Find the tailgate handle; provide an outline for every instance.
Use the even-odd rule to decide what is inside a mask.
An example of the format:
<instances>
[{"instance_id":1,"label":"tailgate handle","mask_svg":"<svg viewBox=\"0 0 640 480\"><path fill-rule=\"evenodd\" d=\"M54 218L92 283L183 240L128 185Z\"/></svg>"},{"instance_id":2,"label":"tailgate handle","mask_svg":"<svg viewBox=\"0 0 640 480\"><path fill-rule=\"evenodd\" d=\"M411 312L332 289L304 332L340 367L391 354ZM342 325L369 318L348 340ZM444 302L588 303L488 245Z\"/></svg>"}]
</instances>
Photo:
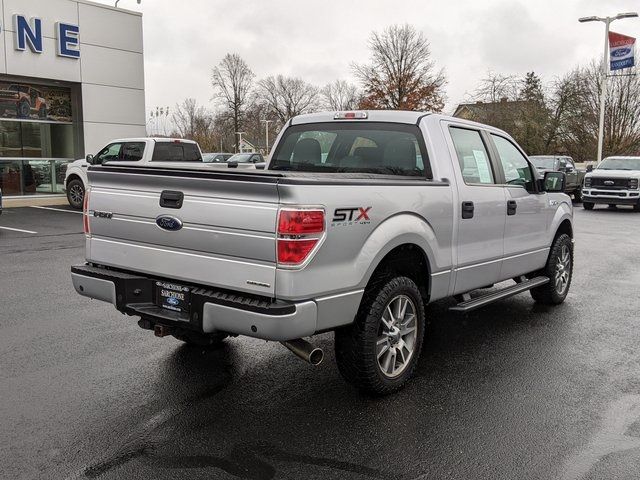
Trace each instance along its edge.
<instances>
[{"instance_id":1,"label":"tailgate handle","mask_svg":"<svg viewBox=\"0 0 640 480\"><path fill-rule=\"evenodd\" d=\"M166 208L180 209L182 207L184 196L183 192L177 191L172 191L166 190L162 192L160 198L160 206Z\"/></svg>"}]
</instances>

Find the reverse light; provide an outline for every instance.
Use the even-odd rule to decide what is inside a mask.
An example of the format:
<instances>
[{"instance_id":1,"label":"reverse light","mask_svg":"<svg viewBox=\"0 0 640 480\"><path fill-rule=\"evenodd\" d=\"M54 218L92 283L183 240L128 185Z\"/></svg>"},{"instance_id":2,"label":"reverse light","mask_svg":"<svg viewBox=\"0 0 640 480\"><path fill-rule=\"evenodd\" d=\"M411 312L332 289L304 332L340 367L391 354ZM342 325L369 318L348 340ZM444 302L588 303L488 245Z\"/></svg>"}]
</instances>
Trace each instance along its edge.
<instances>
[{"instance_id":1,"label":"reverse light","mask_svg":"<svg viewBox=\"0 0 640 480\"><path fill-rule=\"evenodd\" d=\"M351 111L349 112L336 112L334 116L334 120L353 119L367 119L369 114L365 111Z\"/></svg>"},{"instance_id":2,"label":"reverse light","mask_svg":"<svg viewBox=\"0 0 640 480\"><path fill-rule=\"evenodd\" d=\"M89 220L88 208L90 189L86 188L83 201L83 232L87 235L91 235Z\"/></svg>"},{"instance_id":3,"label":"reverse light","mask_svg":"<svg viewBox=\"0 0 640 480\"><path fill-rule=\"evenodd\" d=\"M277 234L278 234L277 245L277 258L278 264L295 266L302 264L309 256L320 241L325 230L325 211L320 209L298 208L286 208L279 211Z\"/></svg>"}]
</instances>

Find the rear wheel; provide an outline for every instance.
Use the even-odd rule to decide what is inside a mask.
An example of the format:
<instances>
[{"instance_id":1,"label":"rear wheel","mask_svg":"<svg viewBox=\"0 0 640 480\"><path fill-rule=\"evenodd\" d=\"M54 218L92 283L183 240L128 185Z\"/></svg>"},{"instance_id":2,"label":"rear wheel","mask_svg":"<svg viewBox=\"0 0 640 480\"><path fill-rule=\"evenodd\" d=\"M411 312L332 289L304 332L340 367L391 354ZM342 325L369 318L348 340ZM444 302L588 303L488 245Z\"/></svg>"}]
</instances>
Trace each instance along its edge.
<instances>
[{"instance_id":1,"label":"rear wheel","mask_svg":"<svg viewBox=\"0 0 640 480\"><path fill-rule=\"evenodd\" d=\"M85 190L83 183L80 179L76 178L68 182L67 187L67 196L68 202L70 206L76 209L82 209L84 200Z\"/></svg>"},{"instance_id":2,"label":"rear wheel","mask_svg":"<svg viewBox=\"0 0 640 480\"><path fill-rule=\"evenodd\" d=\"M561 234L555 239L550 251L546 266L540 273L550 278L550 282L546 284L531 290L531 295L536 302L549 305L556 305L562 303L568 294L572 278L573 264L573 244L570 236L566 234Z\"/></svg>"},{"instance_id":3,"label":"rear wheel","mask_svg":"<svg viewBox=\"0 0 640 480\"><path fill-rule=\"evenodd\" d=\"M221 345L228 336L227 334L204 334L193 332L187 332L189 333L172 334L173 337L185 343L190 346L201 347L215 347Z\"/></svg>"},{"instance_id":4,"label":"rear wheel","mask_svg":"<svg viewBox=\"0 0 640 480\"><path fill-rule=\"evenodd\" d=\"M590 202L583 202L583 208L586 210L593 210L595 204Z\"/></svg>"},{"instance_id":5,"label":"rear wheel","mask_svg":"<svg viewBox=\"0 0 640 480\"><path fill-rule=\"evenodd\" d=\"M417 285L409 277L397 276L379 283L377 287L366 293L353 324L335 331L336 360L341 375L349 382L361 390L376 394L388 394L401 389L412 376L417 364L421 351L425 326L425 318L424 305Z\"/></svg>"}]
</instances>

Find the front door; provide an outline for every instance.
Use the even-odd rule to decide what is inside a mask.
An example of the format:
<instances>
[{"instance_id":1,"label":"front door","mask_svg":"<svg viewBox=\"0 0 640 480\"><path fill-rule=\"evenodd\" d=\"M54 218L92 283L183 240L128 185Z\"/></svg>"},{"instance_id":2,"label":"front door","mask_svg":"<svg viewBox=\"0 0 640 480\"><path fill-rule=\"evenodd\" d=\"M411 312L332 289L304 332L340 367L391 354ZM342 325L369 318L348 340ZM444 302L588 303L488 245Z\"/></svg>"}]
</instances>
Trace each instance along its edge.
<instances>
[{"instance_id":1,"label":"front door","mask_svg":"<svg viewBox=\"0 0 640 480\"><path fill-rule=\"evenodd\" d=\"M486 138L477 129L449 124L448 129L451 141L450 148L458 163L454 168L459 195L459 203L457 211L457 222L458 228L456 250L454 255L455 275L454 293L458 294L493 284L499 280L503 254L503 240L506 210L505 206L506 200L504 187L498 184L495 170L490 160L489 151L486 144Z\"/></svg>"},{"instance_id":2,"label":"front door","mask_svg":"<svg viewBox=\"0 0 640 480\"><path fill-rule=\"evenodd\" d=\"M545 265L549 250L548 239L548 232L552 211L547 194L538 190L533 172L533 168L526 157L512 141L505 137L495 134L490 134L498 159L507 202L507 212L504 239L504 258L500 275L501 280L512 278L540 269Z\"/></svg>"}]
</instances>

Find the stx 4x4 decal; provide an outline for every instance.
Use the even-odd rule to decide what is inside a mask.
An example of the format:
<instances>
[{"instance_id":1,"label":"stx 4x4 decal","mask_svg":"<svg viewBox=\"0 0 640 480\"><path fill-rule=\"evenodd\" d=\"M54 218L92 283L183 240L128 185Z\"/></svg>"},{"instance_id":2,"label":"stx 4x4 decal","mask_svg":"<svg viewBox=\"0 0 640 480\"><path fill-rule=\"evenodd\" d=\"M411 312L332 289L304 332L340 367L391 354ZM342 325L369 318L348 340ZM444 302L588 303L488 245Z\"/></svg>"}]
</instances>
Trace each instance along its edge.
<instances>
[{"instance_id":1,"label":"stx 4x4 decal","mask_svg":"<svg viewBox=\"0 0 640 480\"><path fill-rule=\"evenodd\" d=\"M369 212L372 207L362 207L340 208L335 209L332 221L332 226L343 226L359 224L366 224L370 223Z\"/></svg>"}]
</instances>

